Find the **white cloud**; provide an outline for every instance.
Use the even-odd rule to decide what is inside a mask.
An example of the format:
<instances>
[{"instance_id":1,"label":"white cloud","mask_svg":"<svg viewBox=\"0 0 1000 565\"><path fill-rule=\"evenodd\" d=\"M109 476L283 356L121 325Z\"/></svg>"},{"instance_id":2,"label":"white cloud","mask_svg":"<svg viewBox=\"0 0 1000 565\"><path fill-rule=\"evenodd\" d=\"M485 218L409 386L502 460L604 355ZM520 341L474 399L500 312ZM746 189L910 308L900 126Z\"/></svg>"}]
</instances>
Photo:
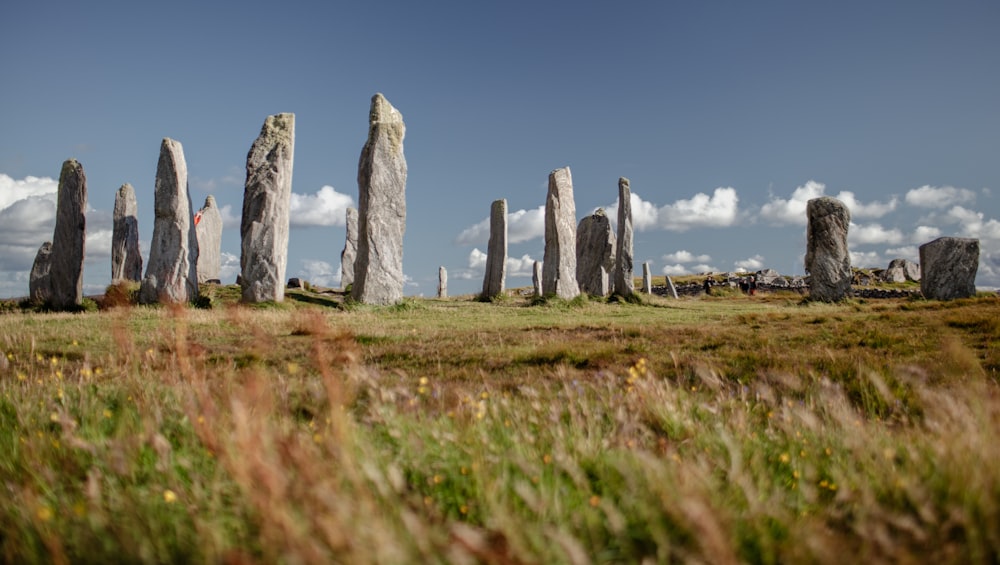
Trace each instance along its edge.
<instances>
[{"instance_id":1,"label":"white cloud","mask_svg":"<svg viewBox=\"0 0 1000 565\"><path fill-rule=\"evenodd\" d=\"M686 250L681 250L662 256L662 259L667 262L678 263L688 263L699 262L706 263L711 261L711 256L704 254L700 255L696 255Z\"/></svg>"},{"instance_id":2,"label":"white cloud","mask_svg":"<svg viewBox=\"0 0 1000 565\"><path fill-rule=\"evenodd\" d=\"M28 176L23 179L15 179L5 174L0 173L0 210L4 210L16 202L33 197L50 197L51 202L55 202L58 185L58 181L48 177L38 177Z\"/></svg>"},{"instance_id":3,"label":"white cloud","mask_svg":"<svg viewBox=\"0 0 1000 565\"><path fill-rule=\"evenodd\" d=\"M715 189L711 196L704 193L697 193L689 199L682 199L658 208L655 204L644 200L635 192L630 193L633 228L637 231L657 229L680 232L699 227L726 227L734 224L739 216L738 203L739 199L735 189L728 187L720 187ZM617 230L618 201L604 208L613 225Z\"/></svg>"},{"instance_id":4,"label":"white cloud","mask_svg":"<svg viewBox=\"0 0 1000 565\"><path fill-rule=\"evenodd\" d=\"M823 196L825 191L825 184L810 180L806 184L796 188L789 199L785 200L771 195L769 202L761 207L760 214L762 218L782 224L807 225L806 207L809 200Z\"/></svg>"},{"instance_id":5,"label":"white cloud","mask_svg":"<svg viewBox=\"0 0 1000 565\"><path fill-rule=\"evenodd\" d=\"M470 253L468 259L468 267L471 269L485 269L487 258L487 253L481 251L477 248L474 248Z\"/></svg>"},{"instance_id":6,"label":"white cloud","mask_svg":"<svg viewBox=\"0 0 1000 565\"><path fill-rule=\"evenodd\" d=\"M334 268L329 262L318 260L305 259L301 261L301 266L296 276L312 284L327 287L338 287L341 279L341 271L340 267Z\"/></svg>"},{"instance_id":7,"label":"white cloud","mask_svg":"<svg viewBox=\"0 0 1000 565\"><path fill-rule=\"evenodd\" d=\"M1000 221L993 219L986 220L983 213L967 209L960 206L954 206L945 214L945 220L951 223L956 223L960 226L959 231L962 236L996 241L1000 242Z\"/></svg>"},{"instance_id":8,"label":"white cloud","mask_svg":"<svg viewBox=\"0 0 1000 565\"><path fill-rule=\"evenodd\" d=\"M880 244L895 245L903 242L905 238L901 231L897 229L887 229L876 223L864 225L857 225L852 223L849 228L848 233L848 240L851 245L869 245Z\"/></svg>"},{"instance_id":9,"label":"white cloud","mask_svg":"<svg viewBox=\"0 0 1000 565\"><path fill-rule=\"evenodd\" d=\"M764 262L765 258L759 254L746 259L737 261L734 264L736 270L746 272L755 272L762 269L765 264Z\"/></svg>"},{"instance_id":10,"label":"white cloud","mask_svg":"<svg viewBox=\"0 0 1000 565\"><path fill-rule=\"evenodd\" d=\"M536 260L526 254L519 258L509 257L507 259L507 277L531 277L533 274L533 267Z\"/></svg>"},{"instance_id":11,"label":"white cloud","mask_svg":"<svg viewBox=\"0 0 1000 565\"><path fill-rule=\"evenodd\" d=\"M241 273L240 258L239 256L225 252L221 252L221 256L219 277L223 284L229 284L228 281L232 281L235 283L237 276Z\"/></svg>"},{"instance_id":12,"label":"white cloud","mask_svg":"<svg viewBox=\"0 0 1000 565\"><path fill-rule=\"evenodd\" d=\"M970 189L951 187L953 186L936 187L925 185L924 186L908 191L905 196L906 203L912 206L928 208L943 208L950 205L973 202L976 197L976 193Z\"/></svg>"},{"instance_id":13,"label":"white cloud","mask_svg":"<svg viewBox=\"0 0 1000 565\"><path fill-rule=\"evenodd\" d=\"M219 209L220 215L221 216L224 228L240 228L242 220L241 218L242 210L240 215L236 215L233 211L233 207L227 203Z\"/></svg>"},{"instance_id":14,"label":"white cloud","mask_svg":"<svg viewBox=\"0 0 1000 565\"><path fill-rule=\"evenodd\" d=\"M900 258L909 260L916 263L919 263L919 252L918 247L910 245L912 246L905 246L897 248L892 248L886 249L885 254L888 257L892 259Z\"/></svg>"},{"instance_id":15,"label":"white cloud","mask_svg":"<svg viewBox=\"0 0 1000 565\"><path fill-rule=\"evenodd\" d=\"M724 227L734 225L738 217L738 205L739 199L735 189L730 187L720 188L715 189L711 197L703 193L699 193L687 200L679 200L672 204L664 206L659 209L659 225L664 229L671 231L683 231L696 227Z\"/></svg>"},{"instance_id":16,"label":"white cloud","mask_svg":"<svg viewBox=\"0 0 1000 565\"><path fill-rule=\"evenodd\" d=\"M849 191L843 191L838 194L836 198L845 204L851 212L851 216L855 218L880 218L892 212L896 209L899 200L897 196L892 196L888 202L880 202L876 201L868 204L864 204L858 201L853 193Z\"/></svg>"},{"instance_id":17,"label":"white cloud","mask_svg":"<svg viewBox=\"0 0 1000 565\"><path fill-rule=\"evenodd\" d=\"M529 211L523 209L507 213L508 243L513 244L527 241L544 236L544 220L545 206L543 205ZM456 243L460 245L487 245L489 238L490 220L489 217L463 230L456 239Z\"/></svg>"},{"instance_id":18,"label":"white cloud","mask_svg":"<svg viewBox=\"0 0 1000 565\"><path fill-rule=\"evenodd\" d=\"M880 255L878 252L866 252L850 251L851 263L852 266L862 268L878 268L883 267L888 264Z\"/></svg>"},{"instance_id":19,"label":"white cloud","mask_svg":"<svg viewBox=\"0 0 1000 565\"><path fill-rule=\"evenodd\" d=\"M673 265L666 265L660 270L661 274L668 276L677 276L718 271L715 267L705 264L699 264L692 266L688 266L680 264L675 264Z\"/></svg>"},{"instance_id":20,"label":"white cloud","mask_svg":"<svg viewBox=\"0 0 1000 565\"><path fill-rule=\"evenodd\" d=\"M929 242L941 236L941 231L939 228L931 226L919 226L915 229L911 239L912 242L920 244Z\"/></svg>"},{"instance_id":21,"label":"white cloud","mask_svg":"<svg viewBox=\"0 0 1000 565\"><path fill-rule=\"evenodd\" d=\"M88 229L86 234L85 249L85 253L88 258L93 257L98 257L107 259L108 263L108 269L110 274L110 263L112 240L113 231L110 229L102 229L93 231Z\"/></svg>"},{"instance_id":22,"label":"white cloud","mask_svg":"<svg viewBox=\"0 0 1000 565\"><path fill-rule=\"evenodd\" d=\"M824 196L826 185L810 179L806 184L796 188L788 200L771 195L769 202L761 207L760 214L762 218L776 222L780 224L803 225L808 223L806 212L808 201L812 199ZM859 201L853 192L847 191L842 191L834 197L841 201L850 211L853 218L880 218L892 212L898 207L899 198L893 195L886 203L877 201L865 204Z\"/></svg>"},{"instance_id":23,"label":"white cloud","mask_svg":"<svg viewBox=\"0 0 1000 565\"><path fill-rule=\"evenodd\" d=\"M304 195L292 193L290 205L290 225L295 226L346 226L346 209L353 206L354 202L351 196L337 192L332 186L326 185L314 194L308 194Z\"/></svg>"}]
</instances>

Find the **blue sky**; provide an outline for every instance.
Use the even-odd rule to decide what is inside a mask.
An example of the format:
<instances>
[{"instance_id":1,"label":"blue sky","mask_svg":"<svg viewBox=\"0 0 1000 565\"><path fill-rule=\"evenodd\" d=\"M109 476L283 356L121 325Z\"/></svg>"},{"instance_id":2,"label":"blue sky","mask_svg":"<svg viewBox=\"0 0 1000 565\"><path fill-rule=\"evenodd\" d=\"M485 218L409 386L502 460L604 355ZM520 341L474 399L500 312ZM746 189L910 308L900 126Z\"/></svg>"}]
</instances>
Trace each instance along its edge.
<instances>
[{"instance_id":1,"label":"blue sky","mask_svg":"<svg viewBox=\"0 0 1000 565\"><path fill-rule=\"evenodd\" d=\"M801 275L805 243L805 200L820 195L839 197L853 209L850 243L854 265L884 267L896 256L916 260L918 245L947 234L981 239L980 287L1000 285L1000 2L536 2L199 2L3 2L0 15L0 296L26 296L28 272L38 247L53 234L55 185L63 160L73 157L83 164L90 188L85 292L98 293L109 283L111 215L115 190L126 181L137 189L142 250L147 254L153 221L153 187L160 140L168 136L183 143L195 209L212 193L228 216L222 250L230 259L222 279L234 282L239 262L239 224L246 155L267 114L296 113L293 213L287 276L336 287L344 238L344 207L357 202L357 161L366 136L369 98L379 91L403 114L407 129L404 147L409 169L404 267L408 295L434 295L439 265L448 268L451 295L481 290L490 203L505 197L511 214L508 287L530 286L530 265L543 257L542 220L549 171L568 165L572 170L578 219L599 207L615 210L619 176L630 177L634 200L636 264L649 260L655 275L767 268Z\"/></svg>"}]
</instances>

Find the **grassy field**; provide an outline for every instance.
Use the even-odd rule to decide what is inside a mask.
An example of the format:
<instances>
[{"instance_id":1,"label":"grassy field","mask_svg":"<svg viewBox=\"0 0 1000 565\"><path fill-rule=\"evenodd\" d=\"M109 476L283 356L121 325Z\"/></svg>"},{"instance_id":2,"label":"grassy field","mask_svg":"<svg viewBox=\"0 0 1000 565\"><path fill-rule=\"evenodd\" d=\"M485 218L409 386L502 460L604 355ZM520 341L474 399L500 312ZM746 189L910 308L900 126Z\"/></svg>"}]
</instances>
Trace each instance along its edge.
<instances>
[{"instance_id":1,"label":"grassy field","mask_svg":"<svg viewBox=\"0 0 1000 565\"><path fill-rule=\"evenodd\" d=\"M944 303L919 300L852 301L834 305L803 302L798 295L722 296L675 300L647 297L642 304L508 298L487 304L470 299L411 300L387 309L345 304L337 296L292 290L283 304L252 308L232 303L238 292L226 287L210 290L203 309L126 307L83 313L26 313L7 307L0 322L0 560L13 563L140 562L287 563L578 563L995 562L1000 560L1000 300L995 295Z\"/></svg>"}]
</instances>

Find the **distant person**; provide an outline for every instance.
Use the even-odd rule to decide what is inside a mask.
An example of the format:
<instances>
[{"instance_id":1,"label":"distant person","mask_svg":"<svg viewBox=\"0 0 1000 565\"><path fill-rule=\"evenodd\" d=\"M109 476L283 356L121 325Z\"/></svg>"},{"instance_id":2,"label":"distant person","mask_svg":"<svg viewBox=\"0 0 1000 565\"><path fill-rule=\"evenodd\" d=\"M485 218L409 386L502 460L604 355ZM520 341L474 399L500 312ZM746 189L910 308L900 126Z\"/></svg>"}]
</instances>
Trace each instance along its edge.
<instances>
[{"instance_id":1,"label":"distant person","mask_svg":"<svg viewBox=\"0 0 1000 565\"><path fill-rule=\"evenodd\" d=\"M748 291L750 296L754 296L756 292L757 288L757 283L754 275L750 275L748 282Z\"/></svg>"},{"instance_id":2,"label":"distant person","mask_svg":"<svg viewBox=\"0 0 1000 565\"><path fill-rule=\"evenodd\" d=\"M706 277L703 284L703 288L706 295L712 295L712 287L714 283L713 279L710 277Z\"/></svg>"},{"instance_id":3,"label":"distant person","mask_svg":"<svg viewBox=\"0 0 1000 565\"><path fill-rule=\"evenodd\" d=\"M742 277L740 280L739 285L740 290L744 293L748 293L749 291L749 285L748 281L746 277Z\"/></svg>"}]
</instances>

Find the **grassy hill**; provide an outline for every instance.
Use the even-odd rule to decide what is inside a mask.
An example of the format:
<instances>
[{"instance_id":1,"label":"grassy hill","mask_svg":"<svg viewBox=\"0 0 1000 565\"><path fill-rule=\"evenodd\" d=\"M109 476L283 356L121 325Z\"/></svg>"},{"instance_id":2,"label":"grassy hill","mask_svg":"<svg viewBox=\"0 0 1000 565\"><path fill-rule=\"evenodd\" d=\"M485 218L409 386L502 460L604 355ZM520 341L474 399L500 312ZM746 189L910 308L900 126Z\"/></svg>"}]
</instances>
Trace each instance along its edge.
<instances>
[{"instance_id":1,"label":"grassy hill","mask_svg":"<svg viewBox=\"0 0 1000 565\"><path fill-rule=\"evenodd\" d=\"M456 562L460 563L749 562L996 561L1000 556L1000 451L995 439L1000 431L1000 300L995 295L944 303L913 299L809 303L793 293L669 300L648 296L639 304L506 298L496 301L409 299L395 307L378 308L345 303L339 294L291 290L282 305L238 306L235 287L213 287L198 308L122 307L76 314L23 312L11 307L0 318L0 559L6 562Z\"/></svg>"}]
</instances>

